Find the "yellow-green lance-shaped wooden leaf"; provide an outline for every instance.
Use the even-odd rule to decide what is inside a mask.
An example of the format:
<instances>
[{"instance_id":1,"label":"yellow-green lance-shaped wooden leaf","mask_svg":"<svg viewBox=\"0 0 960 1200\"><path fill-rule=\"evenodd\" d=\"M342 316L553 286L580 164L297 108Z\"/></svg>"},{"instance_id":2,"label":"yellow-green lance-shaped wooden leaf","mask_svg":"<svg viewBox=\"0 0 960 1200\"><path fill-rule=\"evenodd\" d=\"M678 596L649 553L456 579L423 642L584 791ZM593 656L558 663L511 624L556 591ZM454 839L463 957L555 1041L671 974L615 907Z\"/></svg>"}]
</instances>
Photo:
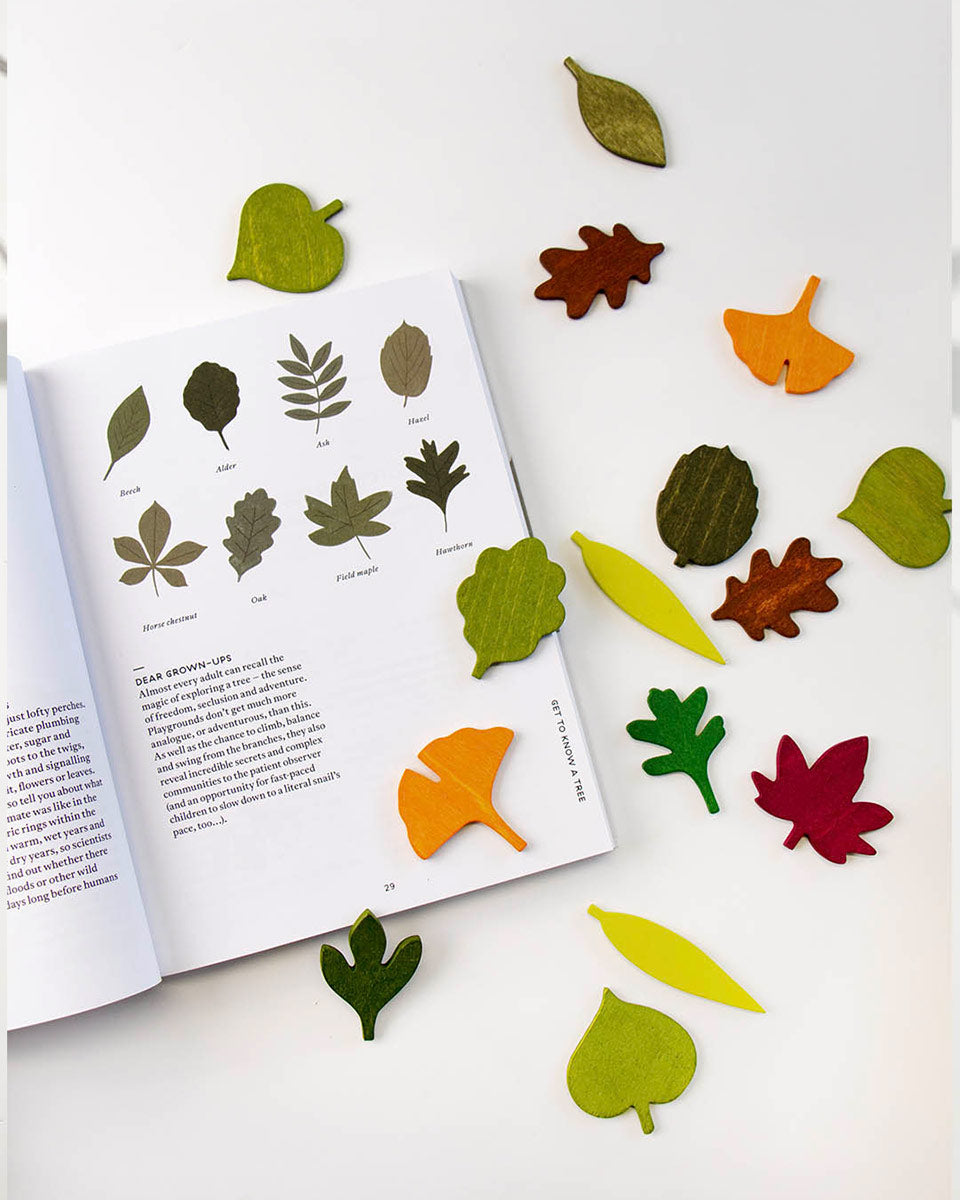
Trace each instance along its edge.
<instances>
[{"instance_id":1,"label":"yellow-green lance-shaped wooden leaf","mask_svg":"<svg viewBox=\"0 0 960 1200\"><path fill-rule=\"evenodd\" d=\"M725 660L694 619L675 595L655 574L623 552L604 544L592 541L578 531L571 536L582 552L585 565L596 583L609 598L637 621L663 636L713 661L723 664Z\"/></svg>"},{"instance_id":2,"label":"yellow-green lance-shaped wooden leaf","mask_svg":"<svg viewBox=\"0 0 960 1200\"><path fill-rule=\"evenodd\" d=\"M251 279L276 290L299 293L316 291L328 285L339 273L343 265L344 249L341 234L325 222L343 208L341 200L334 200L314 212L307 196L299 189L289 184L275 183L260 187L245 200L241 214L235 260L227 279Z\"/></svg>"},{"instance_id":3,"label":"yellow-green lance-shaped wooden leaf","mask_svg":"<svg viewBox=\"0 0 960 1200\"><path fill-rule=\"evenodd\" d=\"M587 912L599 921L606 936L615 948L637 967L660 981L680 990L725 1004L758 1012L765 1011L752 997L696 945L662 925L632 914L608 912L591 905Z\"/></svg>"},{"instance_id":4,"label":"yellow-green lance-shaped wooden leaf","mask_svg":"<svg viewBox=\"0 0 960 1200\"><path fill-rule=\"evenodd\" d=\"M614 154L638 162L661 167L666 165L666 159L662 131L657 114L647 100L633 88L618 81L588 72L568 56L563 63L577 79L579 109L585 124L596 140Z\"/></svg>"}]
</instances>

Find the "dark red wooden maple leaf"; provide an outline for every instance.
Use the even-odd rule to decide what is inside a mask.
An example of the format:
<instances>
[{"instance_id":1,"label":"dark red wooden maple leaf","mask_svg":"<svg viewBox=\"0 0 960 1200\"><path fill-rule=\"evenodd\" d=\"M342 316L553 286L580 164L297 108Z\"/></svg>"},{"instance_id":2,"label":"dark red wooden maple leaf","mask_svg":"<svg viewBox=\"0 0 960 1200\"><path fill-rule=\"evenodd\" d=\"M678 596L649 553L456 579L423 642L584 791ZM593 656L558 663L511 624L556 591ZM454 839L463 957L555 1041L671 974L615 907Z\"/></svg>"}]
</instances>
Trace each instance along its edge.
<instances>
[{"instance_id":1,"label":"dark red wooden maple leaf","mask_svg":"<svg viewBox=\"0 0 960 1200\"><path fill-rule=\"evenodd\" d=\"M852 801L863 780L869 738L862 736L838 743L826 751L809 768L801 751L791 737L783 736L777 748L777 776L772 781L757 771L751 775L758 792L755 801L763 810L778 818L793 821L793 827L783 844L790 849L794 849L801 837L806 836L817 852L829 861L843 864L848 854L874 855L877 850L858 835L884 827L893 819L893 814L880 804Z\"/></svg>"},{"instance_id":2,"label":"dark red wooden maple leaf","mask_svg":"<svg viewBox=\"0 0 960 1200\"><path fill-rule=\"evenodd\" d=\"M629 280L636 279L643 284L650 281L650 262L665 249L662 243L648 244L638 240L625 225L617 223L611 236L588 224L580 228L579 235L587 246L586 251L551 247L540 254L540 262L552 277L538 286L534 294L539 299L565 299L568 317L583 317L600 291L605 293L609 306L615 309L621 307L625 301Z\"/></svg>"}]
</instances>

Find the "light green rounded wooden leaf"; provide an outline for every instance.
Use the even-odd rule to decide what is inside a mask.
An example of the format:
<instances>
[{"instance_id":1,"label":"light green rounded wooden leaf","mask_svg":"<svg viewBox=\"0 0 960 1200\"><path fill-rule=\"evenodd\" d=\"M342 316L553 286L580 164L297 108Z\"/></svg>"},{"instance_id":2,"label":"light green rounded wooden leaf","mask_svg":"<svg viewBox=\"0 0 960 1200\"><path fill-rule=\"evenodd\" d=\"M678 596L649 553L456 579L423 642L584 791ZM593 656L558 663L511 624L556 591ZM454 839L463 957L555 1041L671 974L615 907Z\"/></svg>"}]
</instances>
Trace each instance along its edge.
<instances>
[{"instance_id":1,"label":"light green rounded wooden leaf","mask_svg":"<svg viewBox=\"0 0 960 1200\"><path fill-rule=\"evenodd\" d=\"M260 187L247 198L241 213L236 255L227 279L250 279L276 290L301 293L319 290L336 278L343 265L344 249L341 233L325 222L342 209L342 201L335 200L314 212L307 196L299 189L289 184L275 183Z\"/></svg>"}]
</instances>

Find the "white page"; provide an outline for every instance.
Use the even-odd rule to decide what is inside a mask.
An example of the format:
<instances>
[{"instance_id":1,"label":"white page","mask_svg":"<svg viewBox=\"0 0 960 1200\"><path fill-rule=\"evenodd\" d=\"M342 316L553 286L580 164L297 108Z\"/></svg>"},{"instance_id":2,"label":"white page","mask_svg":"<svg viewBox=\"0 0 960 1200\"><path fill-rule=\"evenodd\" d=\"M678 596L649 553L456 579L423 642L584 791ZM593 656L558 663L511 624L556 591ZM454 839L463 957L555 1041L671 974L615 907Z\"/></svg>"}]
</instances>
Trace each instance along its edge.
<instances>
[{"instance_id":1,"label":"white page","mask_svg":"<svg viewBox=\"0 0 960 1200\"><path fill-rule=\"evenodd\" d=\"M613 844L554 634L523 662L493 667L481 681L470 677L475 656L463 638L455 591L486 545L510 546L527 533L454 280L440 272L361 291L300 297L272 310L84 356L29 372L48 473L67 547L92 673L109 706L107 736L162 971L179 971L350 924L365 907L389 913L605 851ZM496 779L493 802L529 845L520 853L486 827L470 825L425 861L413 853L397 808L397 781L426 743L466 727L506 726L517 733ZM326 340L343 359L348 409L315 425L286 418L278 359L291 359L291 332L313 353ZM140 516L156 500L173 522L168 546L190 539L208 548L182 570L188 586L118 583L129 564L117 557L112 538L137 535ZM331 548L311 543L304 496L325 500L345 465L362 495L389 489L392 503L378 518L391 532ZM282 522L260 564L238 579L222 544L235 501L258 488L266 489ZM428 387L406 403L386 387L378 368L382 343L404 320L428 332L434 360ZM438 507L406 490L404 456L419 454L422 437L443 448L456 438L470 475L448 498L449 532ZM239 378L240 408L220 437L190 417L181 398L194 367L207 360L229 368ZM151 425L142 443L102 478L109 461L104 432L115 406L141 384L151 409ZM245 692L291 679L297 696L275 720ZM270 748L288 747L277 759L308 757L257 777ZM170 757L185 736L196 749ZM222 687L235 699L224 710Z\"/></svg>"},{"instance_id":2,"label":"white page","mask_svg":"<svg viewBox=\"0 0 960 1200\"><path fill-rule=\"evenodd\" d=\"M22 371L17 360L10 360L8 394L8 536L7 855L8 1029L32 1024L96 1007L153 986L160 977L116 799L79 638L47 494Z\"/></svg>"}]
</instances>

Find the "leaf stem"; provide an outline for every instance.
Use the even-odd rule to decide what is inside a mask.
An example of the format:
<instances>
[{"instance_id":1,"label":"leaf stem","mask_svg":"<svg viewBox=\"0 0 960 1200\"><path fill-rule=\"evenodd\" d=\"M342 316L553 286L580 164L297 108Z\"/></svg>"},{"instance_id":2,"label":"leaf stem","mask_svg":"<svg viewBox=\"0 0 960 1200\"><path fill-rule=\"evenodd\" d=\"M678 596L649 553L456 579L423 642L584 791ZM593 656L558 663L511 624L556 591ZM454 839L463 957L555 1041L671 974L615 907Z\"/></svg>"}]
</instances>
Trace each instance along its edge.
<instances>
[{"instance_id":1,"label":"leaf stem","mask_svg":"<svg viewBox=\"0 0 960 1200\"><path fill-rule=\"evenodd\" d=\"M229 448L224 438L222 430L218 430L218 436L220 436L222 442L225 448L229 452Z\"/></svg>"},{"instance_id":2,"label":"leaf stem","mask_svg":"<svg viewBox=\"0 0 960 1200\"><path fill-rule=\"evenodd\" d=\"M359 535L354 535L364 553L367 558L370 559L370 556L363 545L362 541L360 539Z\"/></svg>"},{"instance_id":3,"label":"leaf stem","mask_svg":"<svg viewBox=\"0 0 960 1200\"><path fill-rule=\"evenodd\" d=\"M444 532L448 532L447 514L446 514L445 508L441 510L443 514L444 522Z\"/></svg>"},{"instance_id":4,"label":"leaf stem","mask_svg":"<svg viewBox=\"0 0 960 1200\"><path fill-rule=\"evenodd\" d=\"M319 383L316 376L316 372L311 372L314 383L314 386L317 393L317 411L316 434L319 435L320 410L321 406L320 389Z\"/></svg>"},{"instance_id":5,"label":"leaf stem","mask_svg":"<svg viewBox=\"0 0 960 1200\"><path fill-rule=\"evenodd\" d=\"M103 478L104 482L106 480L111 471L113 466L117 460L113 459L110 464L106 473Z\"/></svg>"},{"instance_id":6,"label":"leaf stem","mask_svg":"<svg viewBox=\"0 0 960 1200\"><path fill-rule=\"evenodd\" d=\"M374 1032L377 1013L372 1015L368 1014L361 1014L361 1018L363 1034L363 1040L374 1040Z\"/></svg>"},{"instance_id":7,"label":"leaf stem","mask_svg":"<svg viewBox=\"0 0 960 1200\"><path fill-rule=\"evenodd\" d=\"M787 848L792 850L797 846L804 833L795 825L791 830L783 844Z\"/></svg>"},{"instance_id":8,"label":"leaf stem","mask_svg":"<svg viewBox=\"0 0 960 1200\"><path fill-rule=\"evenodd\" d=\"M720 809L708 777L704 771L702 778L697 778L696 781L701 794L710 813L718 813Z\"/></svg>"},{"instance_id":9,"label":"leaf stem","mask_svg":"<svg viewBox=\"0 0 960 1200\"><path fill-rule=\"evenodd\" d=\"M156 577L156 567L151 567L151 576L156 595L159 597L159 591L157 586Z\"/></svg>"}]
</instances>

